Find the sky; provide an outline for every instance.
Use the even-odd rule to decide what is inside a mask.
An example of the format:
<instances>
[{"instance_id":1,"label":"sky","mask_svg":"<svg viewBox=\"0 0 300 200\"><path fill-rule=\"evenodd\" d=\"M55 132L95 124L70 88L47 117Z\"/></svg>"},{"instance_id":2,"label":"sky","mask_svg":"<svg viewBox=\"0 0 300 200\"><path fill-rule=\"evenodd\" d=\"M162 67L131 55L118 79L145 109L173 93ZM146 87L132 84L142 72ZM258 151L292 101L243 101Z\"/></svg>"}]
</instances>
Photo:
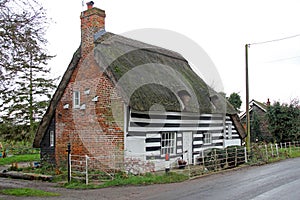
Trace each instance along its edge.
<instances>
[{"instance_id":1,"label":"sky","mask_svg":"<svg viewBox=\"0 0 300 200\"><path fill-rule=\"evenodd\" d=\"M207 54L214 64L222 80L224 91L228 96L235 91L242 97L243 104L240 110L245 110L245 44L251 44L248 51L249 69L249 81L250 99L266 102L269 97L271 103L277 101L289 103L293 98L300 98L299 82L300 66L300 28L299 24L300 14L300 1L294 0L253 0L249 1L241 0L188 0L184 1L174 0L153 0L149 1L141 0L94 0L94 6L106 11L105 30L117 34L122 34L131 30L150 28L171 30L185 36L200 46ZM46 36L48 40L48 47L50 54L57 56L49 62L54 76L62 76L71 60L73 54L80 44L80 13L86 9L85 2L83 8L81 0L66 0L62 1L53 0L40 2L46 8L48 15L51 20Z\"/></svg>"}]
</instances>

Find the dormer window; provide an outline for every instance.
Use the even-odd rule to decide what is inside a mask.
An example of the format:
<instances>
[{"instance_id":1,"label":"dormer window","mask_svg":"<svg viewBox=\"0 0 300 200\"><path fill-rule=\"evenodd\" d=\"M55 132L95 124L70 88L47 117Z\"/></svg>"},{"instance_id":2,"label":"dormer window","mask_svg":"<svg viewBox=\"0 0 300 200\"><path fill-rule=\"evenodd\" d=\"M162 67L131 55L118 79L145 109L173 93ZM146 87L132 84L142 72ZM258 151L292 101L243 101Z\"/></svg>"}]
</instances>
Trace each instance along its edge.
<instances>
[{"instance_id":1,"label":"dormer window","mask_svg":"<svg viewBox=\"0 0 300 200\"><path fill-rule=\"evenodd\" d=\"M76 108L80 108L80 92L78 91L74 91L73 96L73 107Z\"/></svg>"}]
</instances>

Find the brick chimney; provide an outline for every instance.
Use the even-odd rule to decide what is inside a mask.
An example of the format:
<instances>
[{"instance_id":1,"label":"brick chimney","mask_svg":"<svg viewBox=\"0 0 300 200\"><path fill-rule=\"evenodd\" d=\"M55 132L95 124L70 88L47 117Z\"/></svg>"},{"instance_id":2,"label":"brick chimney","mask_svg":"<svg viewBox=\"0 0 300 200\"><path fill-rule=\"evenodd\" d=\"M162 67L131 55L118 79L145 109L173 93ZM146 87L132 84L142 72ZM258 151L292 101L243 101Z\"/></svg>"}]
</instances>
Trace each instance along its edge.
<instances>
[{"instance_id":1,"label":"brick chimney","mask_svg":"<svg viewBox=\"0 0 300 200\"><path fill-rule=\"evenodd\" d=\"M270 104L270 101L268 97L266 105L269 106L270 106L271 102Z\"/></svg>"},{"instance_id":2,"label":"brick chimney","mask_svg":"<svg viewBox=\"0 0 300 200\"><path fill-rule=\"evenodd\" d=\"M91 1L85 4L87 4L87 10L83 11L80 18L81 18L81 56L84 57L94 48L94 35L105 27L105 11L98 8L93 7L94 3L95 2Z\"/></svg>"}]
</instances>

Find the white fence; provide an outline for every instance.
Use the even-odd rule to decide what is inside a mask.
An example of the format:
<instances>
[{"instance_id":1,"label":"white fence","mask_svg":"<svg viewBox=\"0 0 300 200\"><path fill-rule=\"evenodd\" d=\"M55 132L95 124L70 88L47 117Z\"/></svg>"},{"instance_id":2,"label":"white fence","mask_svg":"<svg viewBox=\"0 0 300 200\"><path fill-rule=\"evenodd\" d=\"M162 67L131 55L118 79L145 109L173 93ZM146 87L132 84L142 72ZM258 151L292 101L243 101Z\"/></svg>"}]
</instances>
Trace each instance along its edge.
<instances>
[{"instance_id":1,"label":"white fence","mask_svg":"<svg viewBox=\"0 0 300 200\"><path fill-rule=\"evenodd\" d=\"M250 162L254 164L257 163L267 162L271 159L276 159L276 157L289 157L289 153L293 151L300 151L300 142L289 142L285 143L273 144L253 145L251 151L252 152L247 152L246 148L237 146L232 147L228 147L224 149L209 149L199 152L199 154L194 155L194 165L185 165L183 160L177 159L168 164L167 161L161 160L161 163L165 164L171 171L176 171L180 170L187 173L190 177L214 171L237 167L239 165ZM83 181L87 184L89 184L90 180L102 182L114 179L119 172L130 174L141 174L147 172L155 172L155 163L150 160L146 161L139 159L139 155L133 155L129 159L127 156L124 160L124 155L119 153L111 156L90 157L86 155L85 156L73 155L70 154L70 174L71 179L79 179Z\"/></svg>"},{"instance_id":2,"label":"white fence","mask_svg":"<svg viewBox=\"0 0 300 200\"><path fill-rule=\"evenodd\" d=\"M70 175L71 180L74 179L85 180L86 184L88 184L90 179L102 181L112 180L117 173L121 171L123 171L123 160L122 162L123 157L120 155L104 156L94 157L75 155L70 154L70 172L69 177Z\"/></svg>"}]
</instances>

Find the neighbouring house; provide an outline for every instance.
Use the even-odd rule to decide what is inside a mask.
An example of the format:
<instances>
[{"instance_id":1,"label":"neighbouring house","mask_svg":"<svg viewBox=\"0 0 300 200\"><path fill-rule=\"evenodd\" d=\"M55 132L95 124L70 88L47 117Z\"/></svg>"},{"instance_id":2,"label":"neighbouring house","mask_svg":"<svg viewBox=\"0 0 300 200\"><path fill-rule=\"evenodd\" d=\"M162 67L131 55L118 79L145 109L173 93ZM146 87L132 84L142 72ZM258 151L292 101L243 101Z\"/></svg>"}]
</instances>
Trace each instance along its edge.
<instances>
[{"instance_id":1,"label":"neighbouring house","mask_svg":"<svg viewBox=\"0 0 300 200\"><path fill-rule=\"evenodd\" d=\"M203 150L210 148L223 148L234 145L241 145L242 140L245 136L245 132L235 109L227 102L223 96L209 88L205 83L191 68L186 59L175 52L104 31L105 11L95 7L89 1L88 9L81 14L81 44L75 53L63 77L37 130L33 146L41 148L41 157L58 165L66 159L66 153L67 143L71 144L72 155L86 155L99 158L106 165L112 168L118 167L112 160L116 154L121 155L123 160L137 158L143 162L151 161L152 165L151 171L165 169L164 161L167 155L174 162L180 157L189 164L197 164L197 160Z\"/></svg>"},{"instance_id":2,"label":"neighbouring house","mask_svg":"<svg viewBox=\"0 0 300 200\"><path fill-rule=\"evenodd\" d=\"M268 121L266 115L267 110L270 105L270 103L269 98L266 103L263 103L256 100L251 100L249 103L250 126L251 140L253 142L271 142L273 141L273 137L271 133L268 129ZM240 116L240 117L244 127L246 127L246 112Z\"/></svg>"}]
</instances>

